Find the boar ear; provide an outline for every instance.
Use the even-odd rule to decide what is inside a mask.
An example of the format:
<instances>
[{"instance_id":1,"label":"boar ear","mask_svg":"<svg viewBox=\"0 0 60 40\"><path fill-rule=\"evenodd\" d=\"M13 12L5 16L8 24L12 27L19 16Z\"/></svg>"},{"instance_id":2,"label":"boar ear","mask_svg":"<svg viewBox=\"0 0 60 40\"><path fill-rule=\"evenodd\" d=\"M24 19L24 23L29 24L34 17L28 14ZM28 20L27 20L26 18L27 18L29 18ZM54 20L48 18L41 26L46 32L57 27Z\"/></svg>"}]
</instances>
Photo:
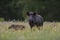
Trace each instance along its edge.
<instances>
[{"instance_id":1,"label":"boar ear","mask_svg":"<svg viewBox=\"0 0 60 40\"><path fill-rule=\"evenodd\" d=\"M29 16L29 12L27 12L28 17Z\"/></svg>"},{"instance_id":2,"label":"boar ear","mask_svg":"<svg viewBox=\"0 0 60 40\"><path fill-rule=\"evenodd\" d=\"M34 14L35 15L36 15L35 11Z\"/></svg>"}]
</instances>

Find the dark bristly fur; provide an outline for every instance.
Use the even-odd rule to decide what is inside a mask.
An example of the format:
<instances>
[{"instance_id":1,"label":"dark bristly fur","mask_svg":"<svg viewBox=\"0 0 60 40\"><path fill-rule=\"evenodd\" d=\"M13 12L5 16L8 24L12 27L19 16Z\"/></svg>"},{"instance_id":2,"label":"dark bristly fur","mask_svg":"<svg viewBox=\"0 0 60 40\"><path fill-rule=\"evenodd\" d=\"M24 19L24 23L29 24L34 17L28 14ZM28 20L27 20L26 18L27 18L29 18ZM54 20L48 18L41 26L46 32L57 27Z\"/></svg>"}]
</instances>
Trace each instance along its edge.
<instances>
[{"instance_id":1,"label":"dark bristly fur","mask_svg":"<svg viewBox=\"0 0 60 40\"><path fill-rule=\"evenodd\" d=\"M39 30L40 30L39 26L40 28L42 26L43 28L43 21L44 21L42 16L37 14L38 13L32 12L27 12L29 22L31 29L36 25Z\"/></svg>"}]
</instances>

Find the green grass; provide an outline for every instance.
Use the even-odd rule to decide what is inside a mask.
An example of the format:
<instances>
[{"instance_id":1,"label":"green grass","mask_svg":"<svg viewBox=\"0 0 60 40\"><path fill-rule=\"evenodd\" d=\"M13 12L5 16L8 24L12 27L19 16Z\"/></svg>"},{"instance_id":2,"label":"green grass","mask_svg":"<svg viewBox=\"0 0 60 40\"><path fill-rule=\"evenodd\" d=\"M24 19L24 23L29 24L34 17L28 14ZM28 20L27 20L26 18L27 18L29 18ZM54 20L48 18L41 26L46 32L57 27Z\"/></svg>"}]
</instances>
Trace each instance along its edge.
<instances>
[{"instance_id":1,"label":"green grass","mask_svg":"<svg viewBox=\"0 0 60 40\"><path fill-rule=\"evenodd\" d=\"M43 30L38 31L40 32L37 31L39 30L31 31L29 26L28 23L20 22L14 22L16 23L12 22L0 22L0 40L60 40L60 23L58 21L56 24L56 29L53 24L49 22L44 23ZM8 27L12 24L21 24L25 25L26 29L24 31L18 30L16 31L12 29L8 29Z\"/></svg>"},{"instance_id":2,"label":"green grass","mask_svg":"<svg viewBox=\"0 0 60 40\"><path fill-rule=\"evenodd\" d=\"M4 18L0 18L0 21L4 21Z\"/></svg>"}]
</instances>

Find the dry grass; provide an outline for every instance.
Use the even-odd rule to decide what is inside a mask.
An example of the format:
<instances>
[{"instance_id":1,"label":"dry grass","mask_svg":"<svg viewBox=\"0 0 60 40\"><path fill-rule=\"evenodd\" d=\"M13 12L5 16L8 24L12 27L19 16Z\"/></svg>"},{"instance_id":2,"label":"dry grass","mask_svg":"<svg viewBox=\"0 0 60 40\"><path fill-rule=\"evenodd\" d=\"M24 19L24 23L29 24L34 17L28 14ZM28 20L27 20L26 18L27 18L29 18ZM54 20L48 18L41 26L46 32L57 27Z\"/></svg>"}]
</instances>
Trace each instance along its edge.
<instances>
[{"instance_id":1,"label":"dry grass","mask_svg":"<svg viewBox=\"0 0 60 40\"><path fill-rule=\"evenodd\" d=\"M40 30L38 33L38 30L34 31L31 31L28 23L20 22L0 22L0 40L60 40L60 22L53 23L49 22L44 22L43 29L44 30ZM12 29L8 29L8 27L12 24L20 24L25 25L26 29L22 31L20 30L16 31ZM54 27L54 25L55 25L55 26Z\"/></svg>"}]
</instances>

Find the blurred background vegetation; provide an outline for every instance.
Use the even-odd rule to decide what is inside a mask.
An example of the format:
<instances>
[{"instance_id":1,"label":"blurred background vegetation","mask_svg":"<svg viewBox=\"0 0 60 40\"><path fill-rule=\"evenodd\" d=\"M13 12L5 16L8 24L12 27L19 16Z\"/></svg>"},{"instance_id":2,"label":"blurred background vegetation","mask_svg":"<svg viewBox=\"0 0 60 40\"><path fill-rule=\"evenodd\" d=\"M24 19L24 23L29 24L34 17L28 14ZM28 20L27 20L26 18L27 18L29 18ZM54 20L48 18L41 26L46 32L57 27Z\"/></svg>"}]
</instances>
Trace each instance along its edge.
<instances>
[{"instance_id":1,"label":"blurred background vegetation","mask_svg":"<svg viewBox=\"0 0 60 40\"><path fill-rule=\"evenodd\" d=\"M16 20L24 21L26 18L27 17L26 12L29 11L35 11L39 13L41 15L42 15L45 21L60 21L60 0L0 0L0 20L4 20L7 21L15 19Z\"/></svg>"}]
</instances>

